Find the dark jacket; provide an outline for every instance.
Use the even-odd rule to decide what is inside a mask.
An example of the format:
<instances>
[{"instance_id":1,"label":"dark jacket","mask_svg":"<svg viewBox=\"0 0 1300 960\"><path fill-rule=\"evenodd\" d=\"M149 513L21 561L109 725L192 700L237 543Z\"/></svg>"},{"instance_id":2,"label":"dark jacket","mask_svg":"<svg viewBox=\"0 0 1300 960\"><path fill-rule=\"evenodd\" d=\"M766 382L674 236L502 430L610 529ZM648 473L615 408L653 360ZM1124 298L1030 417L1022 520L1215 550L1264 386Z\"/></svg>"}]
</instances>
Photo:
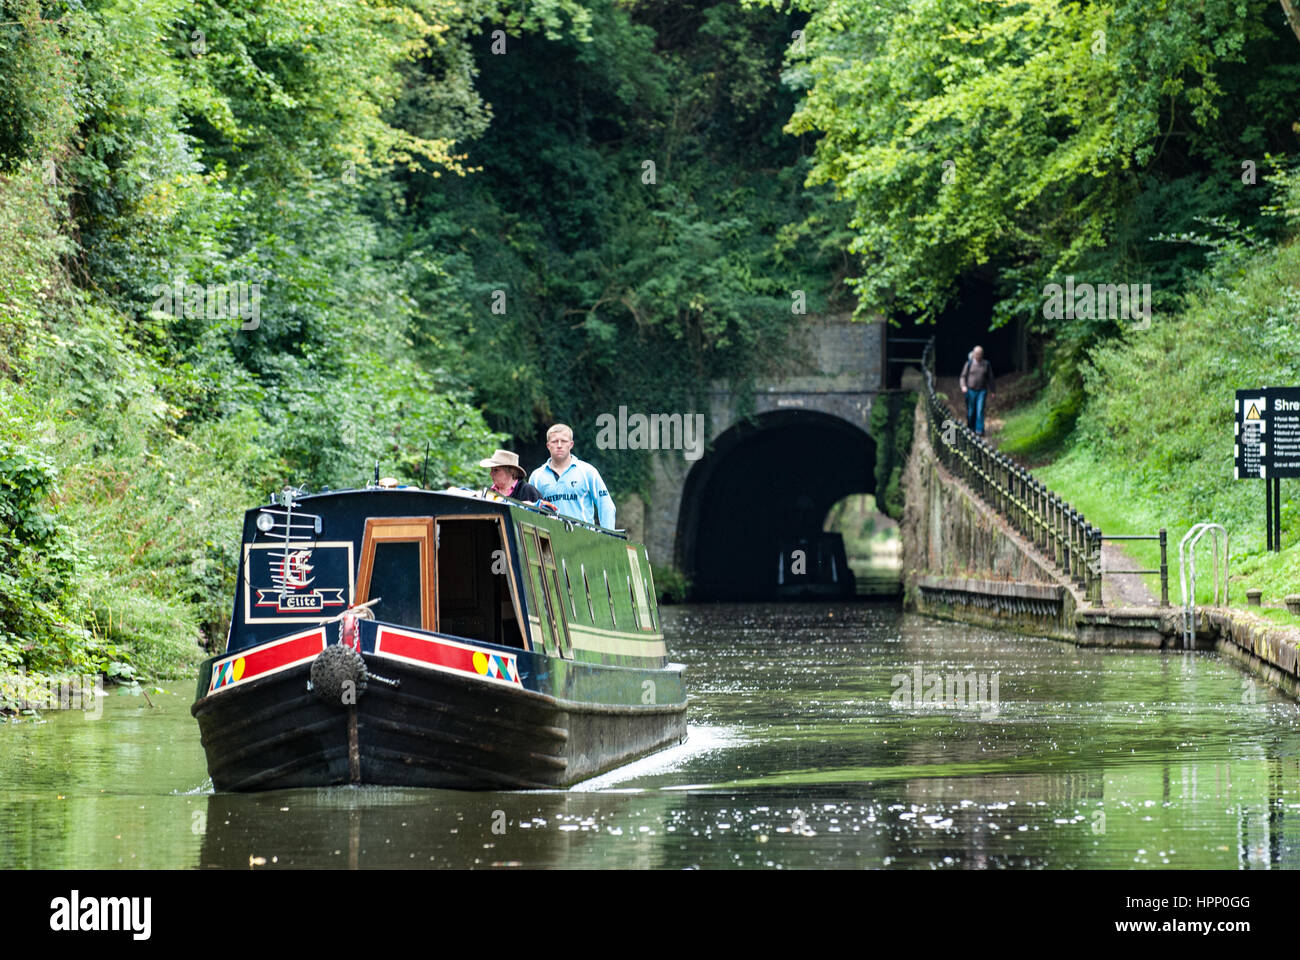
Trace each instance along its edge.
<instances>
[{"instance_id":1,"label":"dark jacket","mask_svg":"<svg viewBox=\"0 0 1300 960\"><path fill-rule=\"evenodd\" d=\"M539 490L533 485L526 480L521 479L509 496L513 499L526 502L539 501L543 499ZM484 492L494 492L496 488L489 486Z\"/></svg>"},{"instance_id":2,"label":"dark jacket","mask_svg":"<svg viewBox=\"0 0 1300 960\"><path fill-rule=\"evenodd\" d=\"M973 359L968 359L961 372L960 383L971 390L994 390L994 377L990 362L986 359L982 361L977 361Z\"/></svg>"}]
</instances>

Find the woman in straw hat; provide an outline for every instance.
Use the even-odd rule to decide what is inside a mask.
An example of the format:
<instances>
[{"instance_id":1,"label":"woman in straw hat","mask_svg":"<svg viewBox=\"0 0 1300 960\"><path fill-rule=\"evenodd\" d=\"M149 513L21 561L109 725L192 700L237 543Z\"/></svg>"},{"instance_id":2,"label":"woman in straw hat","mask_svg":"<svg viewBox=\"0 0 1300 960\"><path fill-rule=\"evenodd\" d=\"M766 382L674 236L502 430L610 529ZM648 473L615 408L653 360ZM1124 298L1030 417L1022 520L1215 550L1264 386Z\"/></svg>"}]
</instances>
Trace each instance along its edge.
<instances>
[{"instance_id":1,"label":"woman in straw hat","mask_svg":"<svg viewBox=\"0 0 1300 960\"><path fill-rule=\"evenodd\" d=\"M526 480L526 472L520 467L517 454L498 448L491 458L481 461L479 466L490 469L492 485L484 490L484 495L493 494L531 503L542 500L540 491Z\"/></svg>"}]
</instances>

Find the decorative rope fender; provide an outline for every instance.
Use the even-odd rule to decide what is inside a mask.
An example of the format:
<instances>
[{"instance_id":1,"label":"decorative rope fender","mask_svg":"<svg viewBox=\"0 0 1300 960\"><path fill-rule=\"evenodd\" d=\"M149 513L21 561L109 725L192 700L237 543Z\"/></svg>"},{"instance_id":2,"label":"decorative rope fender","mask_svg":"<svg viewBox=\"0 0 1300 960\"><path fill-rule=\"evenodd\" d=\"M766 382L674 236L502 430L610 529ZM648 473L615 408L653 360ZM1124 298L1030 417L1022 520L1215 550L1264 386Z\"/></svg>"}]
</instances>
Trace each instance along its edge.
<instances>
[{"instance_id":1,"label":"decorative rope fender","mask_svg":"<svg viewBox=\"0 0 1300 960\"><path fill-rule=\"evenodd\" d=\"M310 689L323 702L341 707L355 704L365 689L369 678L364 658L349 645L336 644L325 648L312 662L310 674Z\"/></svg>"}]
</instances>

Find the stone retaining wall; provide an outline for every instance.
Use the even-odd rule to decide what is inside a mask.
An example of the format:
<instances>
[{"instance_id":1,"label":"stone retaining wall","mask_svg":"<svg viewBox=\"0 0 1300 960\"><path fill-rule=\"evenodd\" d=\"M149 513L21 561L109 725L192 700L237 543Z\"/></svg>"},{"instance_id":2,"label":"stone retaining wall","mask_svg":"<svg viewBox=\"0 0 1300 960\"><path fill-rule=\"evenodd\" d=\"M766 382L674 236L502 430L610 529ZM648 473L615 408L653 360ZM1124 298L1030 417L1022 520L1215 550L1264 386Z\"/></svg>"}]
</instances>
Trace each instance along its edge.
<instances>
[{"instance_id":1,"label":"stone retaining wall","mask_svg":"<svg viewBox=\"0 0 1300 960\"><path fill-rule=\"evenodd\" d=\"M1077 601L1064 586L966 578L952 578L923 575L916 578L912 605L918 612L937 617L1017 630L1069 640L1075 640L1074 614Z\"/></svg>"},{"instance_id":2,"label":"stone retaining wall","mask_svg":"<svg viewBox=\"0 0 1300 960\"><path fill-rule=\"evenodd\" d=\"M1080 599L1023 537L992 511L964 484L946 471L932 451L923 397L914 410L914 441L903 475L905 510L900 530L905 603L909 608L939 613L964 607L986 611L980 615L1008 623L1014 618L1017 627L1047 630L1051 636L1067 629ZM1037 613L1028 609L1012 610L1006 601L1013 599L1044 601L1048 594L1038 596L1026 590L986 594L996 600L991 608L951 597L939 601L933 582L927 596L921 589L922 577L1004 584L1018 589L1040 584L1058 599Z\"/></svg>"}]
</instances>

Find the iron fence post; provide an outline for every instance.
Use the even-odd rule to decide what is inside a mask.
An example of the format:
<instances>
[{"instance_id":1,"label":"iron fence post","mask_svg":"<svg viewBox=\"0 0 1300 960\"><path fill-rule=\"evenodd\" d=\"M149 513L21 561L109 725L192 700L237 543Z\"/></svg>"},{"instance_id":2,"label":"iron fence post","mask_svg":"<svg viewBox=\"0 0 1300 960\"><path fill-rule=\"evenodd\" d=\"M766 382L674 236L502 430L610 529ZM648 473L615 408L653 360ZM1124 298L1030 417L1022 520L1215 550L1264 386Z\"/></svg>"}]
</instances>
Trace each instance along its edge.
<instances>
[{"instance_id":1,"label":"iron fence post","mask_svg":"<svg viewBox=\"0 0 1300 960\"><path fill-rule=\"evenodd\" d=\"M1094 528L1093 534L1094 542L1093 556L1096 565L1094 578L1095 592L1094 602L1099 606L1104 606L1104 572L1102 558L1102 550L1103 542L1102 533L1099 528Z\"/></svg>"},{"instance_id":2,"label":"iron fence post","mask_svg":"<svg viewBox=\"0 0 1300 960\"><path fill-rule=\"evenodd\" d=\"M1167 533L1166 528L1160 528L1159 533L1160 556L1161 600L1161 607L1169 607L1168 567L1167 558Z\"/></svg>"},{"instance_id":3,"label":"iron fence post","mask_svg":"<svg viewBox=\"0 0 1300 960\"><path fill-rule=\"evenodd\" d=\"M1085 548L1082 566L1084 590L1085 597L1091 602L1092 596L1091 590L1092 586L1091 564L1092 544L1092 528L1090 523L1084 521L1081 526L1081 532Z\"/></svg>"}]
</instances>

